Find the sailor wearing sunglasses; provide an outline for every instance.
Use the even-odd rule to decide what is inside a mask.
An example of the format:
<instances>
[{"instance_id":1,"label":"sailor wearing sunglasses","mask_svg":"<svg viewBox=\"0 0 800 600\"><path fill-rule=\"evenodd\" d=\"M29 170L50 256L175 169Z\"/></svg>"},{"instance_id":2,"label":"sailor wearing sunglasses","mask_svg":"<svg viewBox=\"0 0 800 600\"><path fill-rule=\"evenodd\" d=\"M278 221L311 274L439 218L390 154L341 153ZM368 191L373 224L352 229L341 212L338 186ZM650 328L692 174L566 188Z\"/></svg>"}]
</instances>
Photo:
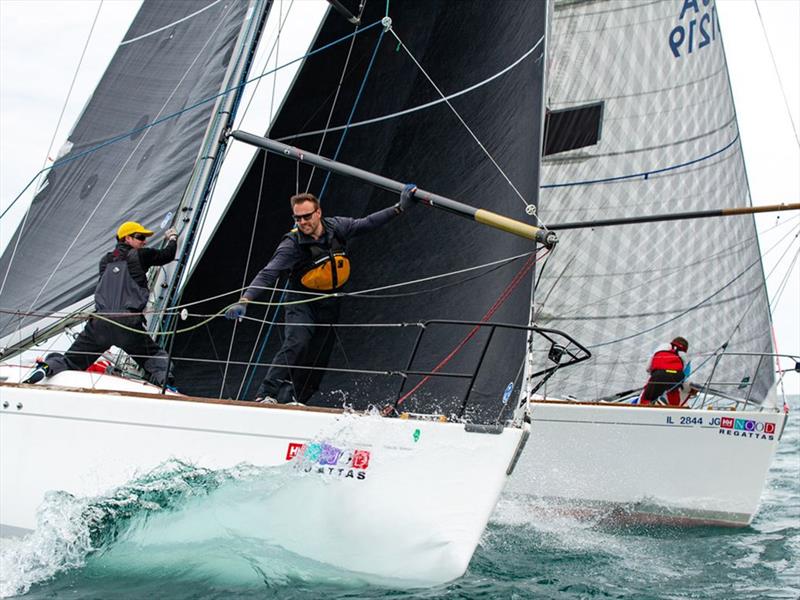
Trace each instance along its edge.
<instances>
[{"instance_id":1,"label":"sailor wearing sunglasses","mask_svg":"<svg viewBox=\"0 0 800 600\"><path fill-rule=\"evenodd\" d=\"M407 184L400 195L399 203L361 218L337 217L324 218L318 199L313 194L303 193L291 197L290 201L295 227L284 236L267 265L257 274L238 302L226 311L226 318L241 320L246 311L247 304L274 288L281 275L288 275L288 290L325 293L340 290L350 277L350 261L347 255L347 243L349 239L381 227L415 204L413 197L417 187L413 184ZM272 365L256 394L256 401L267 403L296 404L304 402L317 390L324 371L291 368L297 366L325 367L333 347L334 337L331 327L316 327L317 324L338 323L340 300L337 296L309 302L290 303L285 306L285 337L281 347L272 360ZM291 300L315 298L313 296L293 294Z\"/></svg>"}]
</instances>

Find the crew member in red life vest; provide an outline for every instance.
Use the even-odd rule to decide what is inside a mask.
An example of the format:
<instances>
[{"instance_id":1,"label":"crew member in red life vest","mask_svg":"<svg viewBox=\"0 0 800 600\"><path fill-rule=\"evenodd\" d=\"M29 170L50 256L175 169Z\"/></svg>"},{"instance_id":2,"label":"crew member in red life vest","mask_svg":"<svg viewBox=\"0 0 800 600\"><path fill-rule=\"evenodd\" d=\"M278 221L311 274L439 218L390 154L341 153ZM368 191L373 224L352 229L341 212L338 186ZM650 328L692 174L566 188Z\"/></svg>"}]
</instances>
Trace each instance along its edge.
<instances>
[{"instance_id":1,"label":"crew member in red life vest","mask_svg":"<svg viewBox=\"0 0 800 600\"><path fill-rule=\"evenodd\" d=\"M681 406L684 401L681 397L682 385L686 376L685 369L689 362L685 356L688 349L688 341L682 337L676 337L669 344L659 347L651 359L648 369L650 377L640 396L639 404L644 405L655 404L659 397L666 393L667 404L671 406Z\"/></svg>"}]
</instances>

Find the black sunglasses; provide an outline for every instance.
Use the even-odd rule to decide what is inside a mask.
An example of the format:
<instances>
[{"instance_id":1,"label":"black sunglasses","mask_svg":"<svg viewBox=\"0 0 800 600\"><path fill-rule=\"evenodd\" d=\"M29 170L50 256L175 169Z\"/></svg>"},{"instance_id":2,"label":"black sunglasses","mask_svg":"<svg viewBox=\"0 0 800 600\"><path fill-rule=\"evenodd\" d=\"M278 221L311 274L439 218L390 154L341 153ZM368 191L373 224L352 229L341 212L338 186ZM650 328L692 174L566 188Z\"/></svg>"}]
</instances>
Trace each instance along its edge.
<instances>
[{"instance_id":1,"label":"black sunglasses","mask_svg":"<svg viewBox=\"0 0 800 600\"><path fill-rule=\"evenodd\" d=\"M297 222L308 220L310 220L314 214L315 213L316 213L318 209L316 209L308 213L302 214L294 214L293 217L294 221Z\"/></svg>"},{"instance_id":2,"label":"black sunglasses","mask_svg":"<svg viewBox=\"0 0 800 600\"><path fill-rule=\"evenodd\" d=\"M135 233L130 236L133 238L140 241L146 241L148 236L144 234L140 233Z\"/></svg>"}]
</instances>

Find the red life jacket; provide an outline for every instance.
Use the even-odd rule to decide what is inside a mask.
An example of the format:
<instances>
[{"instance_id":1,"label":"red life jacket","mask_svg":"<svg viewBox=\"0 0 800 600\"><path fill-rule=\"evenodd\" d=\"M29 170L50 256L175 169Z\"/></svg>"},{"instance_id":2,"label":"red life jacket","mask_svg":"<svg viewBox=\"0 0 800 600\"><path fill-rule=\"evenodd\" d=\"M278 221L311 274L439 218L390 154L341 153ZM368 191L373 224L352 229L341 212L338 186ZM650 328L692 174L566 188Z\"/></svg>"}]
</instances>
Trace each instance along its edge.
<instances>
[{"instance_id":1,"label":"red life jacket","mask_svg":"<svg viewBox=\"0 0 800 600\"><path fill-rule=\"evenodd\" d=\"M683 360L673 348L669 350L660 350L655 353L651 361L651 371L661 370L666 371L682 372L684 368Z\"/></svg>"}]
</instances>

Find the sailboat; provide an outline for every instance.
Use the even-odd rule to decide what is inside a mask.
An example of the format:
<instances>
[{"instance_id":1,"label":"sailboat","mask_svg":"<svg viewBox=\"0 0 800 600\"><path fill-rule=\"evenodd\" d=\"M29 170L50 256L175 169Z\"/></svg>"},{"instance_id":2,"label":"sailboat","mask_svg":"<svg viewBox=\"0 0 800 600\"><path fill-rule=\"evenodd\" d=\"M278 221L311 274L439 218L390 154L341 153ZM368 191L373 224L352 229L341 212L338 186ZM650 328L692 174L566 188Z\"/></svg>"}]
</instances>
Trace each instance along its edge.
<instances>
[{"instance_id":1,"label":"sailboat","mask_svg":"<svg viewBox=\"0 0 800 600\"><path fill-rule=\"evenodd\" d=\"M37 528L37 510L52 492L99 499L174 460L212 470L246 464L284 470L280 501L297 509L294 517L274 529L229 526L224 535L263 537L264 542L317 561L396 585L438 584L463 575L503 487L528 439L529 424L512 410L524 376L528 382L587 359L590 353L566 333L529 324L533 265L553 247L555 235L533 225L539 186L546 3L398 3L368 2L350 10L342 3L279 3L265 0L145 1L2 257L0 404L0 518L4 535L26 535ZM262 405L251 401L280 343L282 305L299 300L279 287L240 324L221 318L291 227L287 198L301 190L319 195L325 214L360 216L394 203L402 183L414 179L418 206L372 237L356 240L348 250L354 266L329 362L298 365L297 381L312 371L326 375L306 406ZM117 224L132 219L161 232L172 225L180 230L179 259L157 274L146 314L151 334L171 353L179 393L149 384L126 356L114 353L87 372L66 371L33 385L22 383L36 358L77 332L91 312L98 259L111 248ZM559 359L531 367L527 350L537 337L558 350ZM298 54L279 53L285 35L303 48ZM286 152L263 151L267 141L290 147Z\"/></svg>"},{"instance_id":2,"label":"sailboat","mask_svg":"<svg viewBox=\"0 0 800 600\"><path fill-rule=\"evenodd\" d=\"M600 519L681 524L748 525L756 515L768 471L786 424L788 407L779 395L782 373L796 369L800 358L779 354L775 348L762 256L752 215L721 216L723 206L729 214L748 213L751 201L716 4L712 2L555 2L550 33L546 101L551 120L543 156L540 220L566 238L541 269L534 299L534 324L562 327L574 333L593 354L578 372L555 373L543 386L529 386L518 407L532 422L532 436L508 490L542 509ZM643 406L638 402L654 350L679 335L689 341L690 371L683 406Z\"/></svg>"}]
</instances>

